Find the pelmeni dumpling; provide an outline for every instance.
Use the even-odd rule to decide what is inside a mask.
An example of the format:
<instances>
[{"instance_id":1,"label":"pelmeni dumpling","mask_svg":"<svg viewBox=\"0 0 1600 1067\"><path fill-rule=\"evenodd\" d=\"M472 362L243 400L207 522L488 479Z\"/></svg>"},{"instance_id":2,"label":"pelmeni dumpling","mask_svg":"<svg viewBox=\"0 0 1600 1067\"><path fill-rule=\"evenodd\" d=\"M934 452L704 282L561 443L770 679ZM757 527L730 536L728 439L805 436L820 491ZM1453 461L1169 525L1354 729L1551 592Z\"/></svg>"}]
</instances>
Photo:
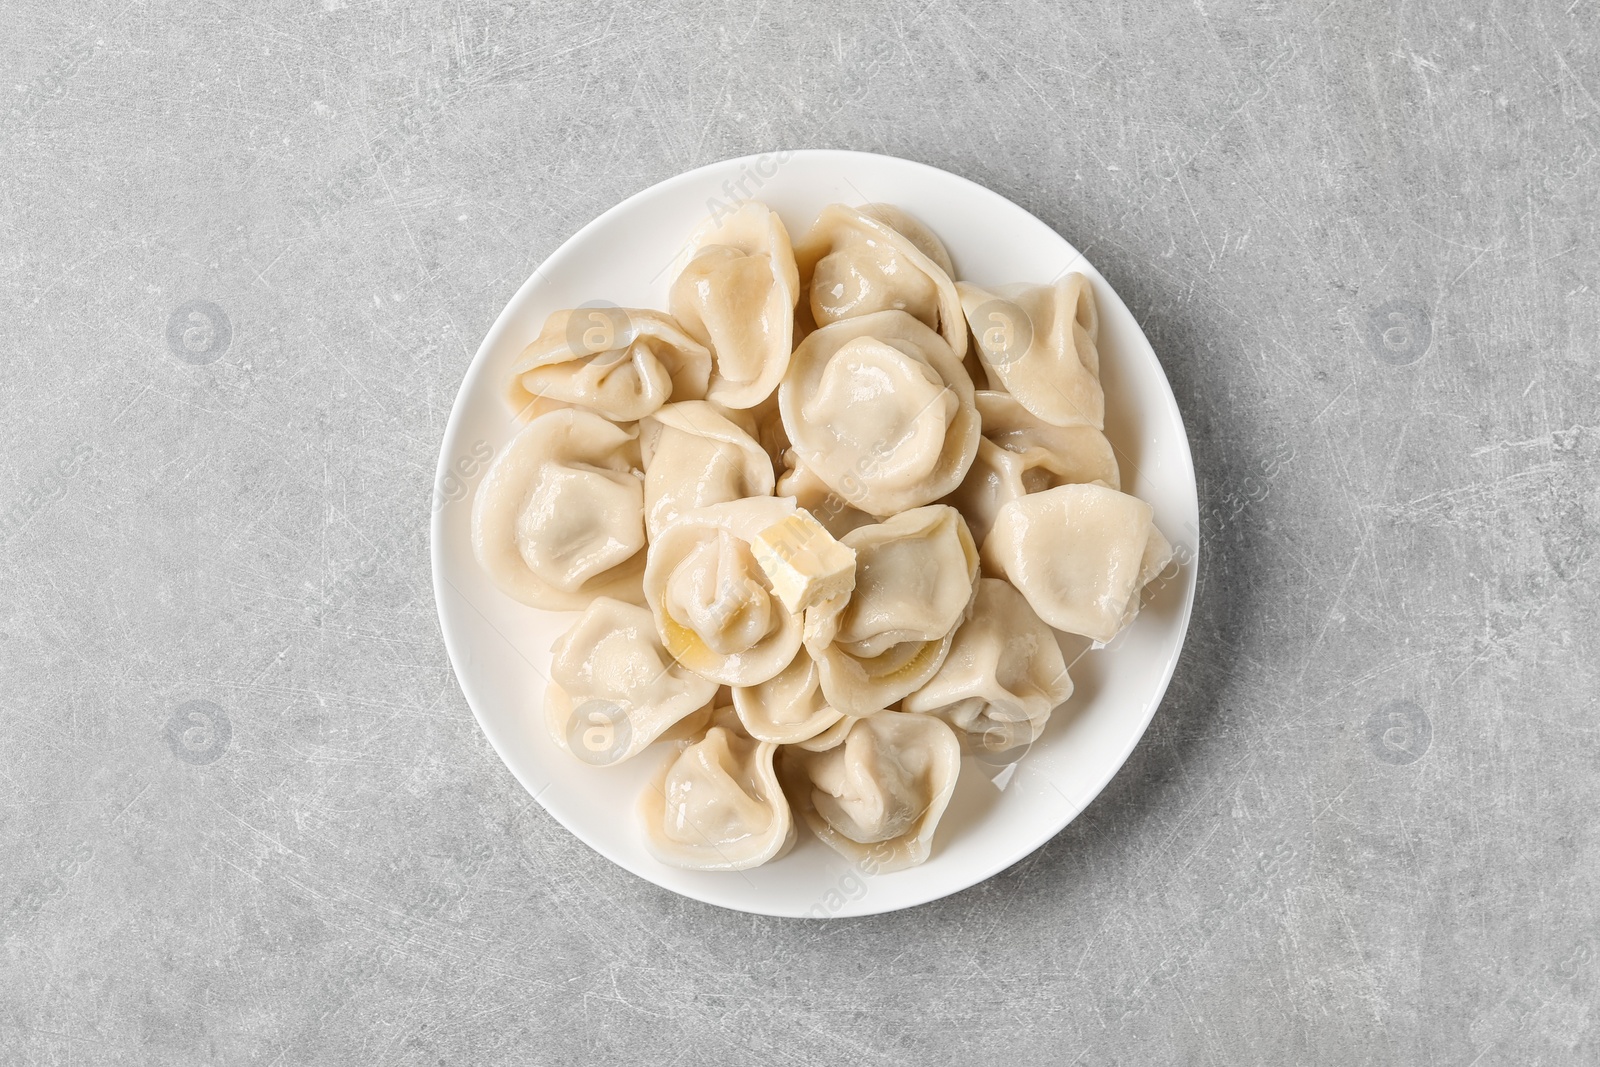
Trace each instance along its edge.
<instances>
[{"instance_id":1,"label":"pelmeni dumpling","mask_svg":"<svg viewBox=\"0 0 1600 1067\"><path fill-rule=\"evenodd\" d=\"M858 510L884 517L935 501L957 488L973 461L980 433L980 418L974 406L971 381L955 355L939 335L903 311L884 311L835 323L813 332L796 350L778 394L781 416L798 460Z\"/></svg>"},{"instance_id":2,"label":"pelmeni dumpling","mask_svg":"<svg viewBox=\"0 0 1600 1067\"><path fill-rule=\"evenodd\" d=\"M980 389L974 396L983 422L983 433L974 462L961 486L944 500L962 511L980 548L1001 506L1015 498L1062 484L1094 482L1116 489L1121 481L1115 453L1103 432L1087 425L1058 427L1036 418L1008 394Z\"/></svg>"},{"instance_id":3,"label":"pelmeni dumpling","mask_svg":"<svg viewBox=\"0 0 1600 1067\"><path fill-rule=\"evenodd\" d=\"M644 491L638 468L640 460L635 428L622 428L592 412L569 408L542 414L510 441L494 459L477 492L472 513L472 539L477 558L500 590L527 605L552 610L578 610L602 594L642 604L641 576L645 565Z\"/></svg>"},{"instance_id":4,"label":"pelmeni dumpling","mask_svg":"<svg viewBox=\"0 0 1600 1067\"><path fill-rule=\"evenodd\" d=\"M847 715L864 716L883 709L925 685L943 663L958 625L967 617L980 560L965 523L953 507L932 504L847 533L841 542L857 552L856 588L842 605L832 603L807 609L806 642L821 671L821 688L829 704Z\"/></svg>"},{"instance_id":5,"label":"pelmeni dumpling","mask_svg":"<svg viewBox=\"0 0 1600 1067\"><path fill-rule=\"evenodd\" d=\"M706 400L667 404L640 424L640 444L644 469L644 512L647 531L652 538L677 516L694 508L746 498L772 495L775 483L770 457L753 438Z\"/></svg>"},{"instance_id":6,"label":"pelmeni dumpling","mask_svg":"<svg viewBox=\"0 0 1600 1067\"><path fill-rule=\"evenodd\" d=\"M1091 284L1085 276L1071 273L1051 285L1013 285L987 289L966 283L956 286L992 389L1007 391L1039 419L1058 426L1084 425L1104 429L1104 394L1099 380L1098 315Z\"/></svg>"},{"instance_id":7,"label":"pelmeni dumpling","mask_svg":"<svg viewBox=\"0 0 1600 1067\"><path fill-rule=\"evenodd\" d=\"M1122 629L1134 620L1141 608L1144 591L1153 580L1165 572L1175 562L1175 548L1153 523L1140 566L1139 576L1136 581L1136 590L1130 598L1121 623Z\"/></svg>"},{"instance_id":8,"label":"pelmeni dumpling","mask_svg":"<svg viewBox=\"0 0 1600 1067\"><path fill-rule=\"evenodd\" d=\"M1172 548L1154 527L1151 505L1137 498L1096 484L1063 485L1011 501L1001 508L982 550L985 567L1010 581L1044 622L1060 630L1108 643L1137 612L1141 587L1168 565Z\"/></svg>"},{"instance_id":9,"label":"pelmeni dumpling","mask_svg":"<svg viewBox=\"0 0 1600 1067\"><path fill-rule=\"evenodd\" d=\"M790 808L778 781L773 762L778 745L745 736L729 709L723 709L703 738L685 745L651 782L640 797L638 809L644 825L646 847L658 861L683 869L733 871L749 869L784 855L796 840Z\"/></svg>"},{"instance_id":10,"label":"pelmeni dumpling","mask_svg":"<svg viewBox=\"0 0 1600 1067\"><path fill-rule=\"evenodd\" d=\"M979 578L972 614L957 630L949 653L933 679L903 700L903 711L936 715L957 730L964 749L996 753L1031 743L1039 736L1054 710L1070 696L1074 688L1054 632L1040 619L1017 590L1001 579Z\"/></svg>"},{"instance_id":11,"label":"pelmeni dumpling","mask_svg":"<svg viewBox=\"0 0 1600 1067\"><path fill-rule=\"evenodd\" d=\"M952 795L960 769L960 744L948 725L934 717L896 712L881 712L855 721L839 744L818 753L795 747L786 749L785 772L802 818L825 843L872 875L917 866L930 856L933 835Z\"/></svg>"},{"instance_id":12,"label":"pelmeni dumpling","mask_svg":"<svg viewBox=\"0 0 1600 1067\"><path fill-rule=\"evenodd\" d=\"M1025 459L1030 491L1071 483L1099 482L1113 489L1120 489L1120 472L1115 452L1102 430L1085 425L1058 426L1038 418L1009 393L991 390L977 390L973 396L981 419L983 436L999 446Z\"/></svg>"},{"instance_id":13,"label":"pelmeni dumpling","mask_svg":"<svg viewBox=\"0 0 1600 1067\"><path fill-rule=\"evenodd\" d=\"M795 247L803 297L800 308L803 325L820 328L844 320L889 310L903 311L942 334L959 361L966 353L967 331L958 294L952 280L952 263L942 243L921 223L892 205L870 204L859 209L835 203L824 208L807 234Z\"/></svg>"},{"instance_id":14,"label":"pelmeni dumpling","mask_svg":"<svg viewBox=\"0 0 1600 1067\"><path fill-rule=\"evenodd\" d=\"M844 716L828 704L821 691L819 671L810 654L802 647L789 666L768 681L751 686L733 688L733 703L742 725L755 738L780 744L791 744L809 740L836 724Z\"/></svg>"},{"instance_id":15,"label":"pelmeni dumpling","mask_svg":"<svg viewBox=\"0 0 1600 1067\"><path fill-rule=\"evenodd\" d=\"M725 685L750 686L769 680L791 663L802 642L801 619L784 606L752 554L750 543L759 533L795 513L794 500L763 496L708 506L686 513L662 530L649 546L643 588L666 648L685 667Z\"/></svg>"},{"instance_id":16,"label":"pelmeni dumpling","mask_svg":"<svg viewBox=\"0 0 1600 1067\"><path fill-rule=\"evenodd\" d=\"M777 480L776 489L778 495L794 498L798 506L807 510L834 538L839 538L851 530L876 522L877 518L851 506L842 495L833 490L807 467L797 461Z\"/></svg>"},{"instance_id":17,"label":"pelmeni dumpling","mask_svg":"<svg viewBox=\"0 0 1600 1067\"><path fill-rule=\"evenodd\" d=\"M587 408L617 422L637 421L668 402L705 398L712 364L709 351L669 317L657 311L601 306L557 311L548 317L539 336L523 352L511 370L506 399L521 418L530 418L562 405Z\"/></svg>"},{"instance_id":18,"label":"pelmeni dumpling","mask_svg":"<svg viewBox=\"0 0 1600 1067\"><path fill-rule=\"evenodd\" d=\"M546 702L546 722L555 741L585 763L602 766L631 758L684 719L709 709L718 688L717 683L699 676L674 662L661 642L650 610L603 596L594 600L553 646Z\"/></svg>"},{"instance_id":19,"label":"pelmeni dumpling","mask_svg":"<svg viewBox=\"0 0 1600 1067\"><path fill-rule=\"evenodd\" d=\"M685 330L713 352L714 368L707 396L725 407L740 409L756 406L769 397L787 368L793 341L793 314L800 291L790 238L779 216L760 202L747 201L725 218L714 218L689 238L690 259L671 287L668 306Z\"/></svg>"}]
</instances>

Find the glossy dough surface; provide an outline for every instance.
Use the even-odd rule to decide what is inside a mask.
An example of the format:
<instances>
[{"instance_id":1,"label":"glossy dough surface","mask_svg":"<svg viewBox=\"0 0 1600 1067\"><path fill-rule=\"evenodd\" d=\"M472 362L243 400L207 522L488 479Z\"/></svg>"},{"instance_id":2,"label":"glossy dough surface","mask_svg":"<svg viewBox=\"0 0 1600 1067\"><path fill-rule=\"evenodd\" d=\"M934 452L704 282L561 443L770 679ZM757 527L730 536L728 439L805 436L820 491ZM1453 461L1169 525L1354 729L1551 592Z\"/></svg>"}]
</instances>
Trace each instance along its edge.
<instances>
[{"instance_id":1,"label":"glossy dough surface","mask_svg":"<svg viewBox=\"0 0 1600 1067\"><path fill-rule=\"evenodd\" d=\"M644 514L647 531L653 539L674 519L694 508L747 498L771 496L776 481L769 455L752 436L724 415L716 406L701 400L666 405L645 420L640 426L641 452L644 469Z\"/></svg>"},{"instance_id":2,"label":"glossy dough surface","mask_svg":"<svg viewBox=\"0 0 1600 1067\"><path fill-rule=\"evenodd\" d=\"M850 532L842 541L857 552L857 587L844 603L808 609L806 644L819 665L822 691L830 704L848 715L863 716L888 707L925 684L941 666L957 628L970 609L979 563L978 554L960 514L946 505L929 505Z\"/></svg>"},{"instance_id":3,"label":"glossy dough surface","mask_svg":"<svg viewBox=\"0 0 1600 1067\"><path fill-rule=\"evenodd\" d=\"M966 353L967 335L960 298L951 280L952 262L942 243L925 226L897 207L872 203L860 208L837 204L825 208L795 250L803 296L801 307L806 328L819 328L845 320L888 310L904 312L942 334L958 359Z\"/></svg>"},{"instance_id":4,"label":"glossy dough surface","mask_svg":"<svg viewBox=\"0 0 1600 1067\"><path fill-rule=\"evenodd\" d=\"M925 862L931 850L933 834L952 794L960 769L960 744L948 726L934 717L893 712L883 712L854 721L840 743L819 753L789 749L794 785L803 819L826 844L870 873L888 873Z\"/></svg>"},{"instance_id":5,"label":"glossy dough surface","mask_svg":"<svg viewBox=\"0 0 1600 1067\"><path fill-rule=\"evenodd\" d=\"M636 421L661 407L666 401L698 399L706 396L711 366L711 354L669 317L656 311L599 306L557 311L548 318L539 336L529 344L513 367L507 389L507 402L520 417L530 418L562 406L584 407L617 422Z\"/></svg>"},{"instance_id":6,"label":"glossy dough surface","mask_svg":"<svg viewBox=\"0 0 1600 1067\"><path fill-rule=\"evenodd\" d=\"M670 289L669 306L686 331L714 354L714 369L708 393L710 399L731 409L751 408L765 401L785 372L792 351L793 313L799 293L798 275L788 233L776 213L754 201L744 203L725 218L714 218L690 238L690 259Z\"/></svg>"},{"instance_id":7,"label":"glossy dough surface","mask_svg":"<svg viewBox=\"0 0 1600 1067\"><path fill-rule=\"evenodd\" d=\"M794 833L790 808L773 768L777 745L745 737L723 716L698 740L685 744L640 797L639 809L647 847L660 861L691 870L741 871L779 857L793 845Z\"/></svg>"},{"instance_id":8,"label":"glossy dough surface","mask_svg":"<svg viewBox=\"0 0 1600 1067\"><path fill-rule=\"evenodd\" d=\"M843 714L828 703L821 690L819 670L811 655L802 647L787 667L771 679L751 686L733 688L733 701L739 720L749 734L758 739L783 744L791 744L809 740L829 729L843 718Z\"/></svg>"},{"instance_id":9,"label":"glossy dough surface","mask_svg":"<svg viewBox=\"0 0 1600 1067\"><path fill-rule=\"evenodd\" d=\"M1059 426L1084 425L1104 429L1104 396L1099 379L1098 314L1089 280L1080 274L1068 274L1052 285L1011 285L989 290L965 283L958 286L962 306L969 323L991 389L1006 391L1041 420Z\"/></svg>"},{"instance_id":10,"label":"glossy dough surface","mask_svg":"<svg viewBox=\"0 0 1600 1067\"><path fill-rule=\"evenodd\" d=\"M799 462L855 509L882 518L938 500L959 485L975 457L982 423L974 404L972 383L957 356L937 333L902 311L884 311L839 322L813 332L795 352L778 394L782 421Z\"/></svg>"},{"instance_id":11,"label":"glossy dough surface","mask_svg":"<svg viewBox=\"0 0 1600 1067\"><path fill-rule=\"evenodd\" d=\"M606 765L633 757L689 715L708 709L718 685L675 663L662 644L649 609L608 598L596 598L552 647L550 674L553 691L547 698L547 725L555 742L589 764Z\"/></svg>"},{"instance_id":12,"label":"glossy dough surface","mask_svg":"<svg viewBox=\"0 0 1600 1067\"><path fill-rule=\"evenodd\" d=\"M790 663L801 645L801 619L784 606L754 558L750 543L757 534L795 512L793 500L764 496L709 506L687 513L665 528L649 548L643 588L667 650L684 666L721 684L747 686L770 680Z\"/></svg>"},{"instance_id":13,"label":"glossy dough surface","mask_svg":"<svg viewBox=\"0 0 1600 1067\"><path fill-rule=\"evenodd\" d=\"M1053 711L1070 697L1074 688L1053 630L1037 616L1022 596L1006 580L980 578L972 612L956 631L949 653L931 680L903 702L904 711L936 715L955 729L964 749L998 753L1031 743L1041 734Z\"/></svg>"},{"instance_id":14,"label":"glossy dough surface","mask_svg":"<svg viewBox=\"0 0 1600 1067\"><path fill-rule=\"evenodd\" d=\"M982 551L985 564L1012 582L1043 621L1060 630L1109 643L1137 611L1139 589L1169 563L1170 547L1154 526L1152 508L1140 499L1099 485L1064 485L1012 501L1001 508ZM1147 546L1155 549L1147 558Z\"/></svg>"},{"instance_id":15,"label":"glossy dough surface","mask_svg":"<svg viewBox=\"0 0 1600 1067\"><path fill-rule=\"evenodd\" d=\"M980 389L975 395L975 403L982 420L982 434L973 463L961 485L944 500L962 511L972 529L975 540L982 545L1001 507L1012 500L1059 485L1092 482L1115 489L1120 486L1120 471L1114 451L1103 432L1088 425L1056 426L1038 419L1008 394Z\"/></svg>"},{"instance_id":16,"label":"glossy dough surface","mask_svg":"<svg viewBox=\"0 0 1600 1067\"><path fill-rule=\"evenodd\" d=\"M493 460L473 500L472 537L476 557L502 592L530 606L554 610L581 610L596 596L606 595L642 603L641 577L644 563L643 485L638 473L639 456L635 429L614 424L596 414L578 409L562 409L540 416L511 440Z\"/></svg>"}]
</instances>

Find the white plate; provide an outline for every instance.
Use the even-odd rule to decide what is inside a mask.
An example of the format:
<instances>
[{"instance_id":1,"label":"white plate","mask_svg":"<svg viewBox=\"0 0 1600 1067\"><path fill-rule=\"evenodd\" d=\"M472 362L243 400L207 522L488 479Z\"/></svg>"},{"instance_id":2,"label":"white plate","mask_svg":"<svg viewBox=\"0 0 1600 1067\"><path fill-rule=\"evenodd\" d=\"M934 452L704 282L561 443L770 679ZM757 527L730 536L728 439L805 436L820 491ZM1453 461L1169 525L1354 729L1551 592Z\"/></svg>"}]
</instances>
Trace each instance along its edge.
<instances>
[{"instance_id":1,"label":"white plate","mask_svg":"<svg viewBox=\"0 0 1600 1067\"><path fill-rule=\"evenodd\" d=\"M584 227L533 273L497 319L467 372L449 421L438 468L432 530L434 586L445 643L464 694L488 739L515 776L556 819L603 856L657 885L721 907L781 916L864 915L914 906L972 886L1023 858L1055 835L1099 793L1134 748L1162 698L1180 652L1193 602L1198 523L1195 477L1185 432L1168 382L1147 340L1123 302L1070 244L1029 213L995 193L949 173L905 160L863 153L816 150L735 159L687 172L635 195ZM826 203L893 202L923 220L949 246L958 277L981 284L1050 281L1071 268L1092 277L1101 312L1100 356L1107 403L1107 433L1120 455L1125 489L1148 501L1183 563L1148 592L1144 612L1112 647L1083 655L1071 670L1078 689L1023 760L999 774L968 759L926 865L886 875L865 876L803 829L796 849L779 861L744 873L687 872L660 865L644 851L633 813L634 801L660 757L651 751L623 765L602 769L581 764L548 740L539 711L551 644L574 616L528 609L496 591L475 562L469 539L470 495L490 458L515 430L500 390L508 368L551 311L603 300L624 306L665 308L670 264L690 231L723 203L746 195L761 199L777 210L797 238Z\"/></svg>"}]
</instances>

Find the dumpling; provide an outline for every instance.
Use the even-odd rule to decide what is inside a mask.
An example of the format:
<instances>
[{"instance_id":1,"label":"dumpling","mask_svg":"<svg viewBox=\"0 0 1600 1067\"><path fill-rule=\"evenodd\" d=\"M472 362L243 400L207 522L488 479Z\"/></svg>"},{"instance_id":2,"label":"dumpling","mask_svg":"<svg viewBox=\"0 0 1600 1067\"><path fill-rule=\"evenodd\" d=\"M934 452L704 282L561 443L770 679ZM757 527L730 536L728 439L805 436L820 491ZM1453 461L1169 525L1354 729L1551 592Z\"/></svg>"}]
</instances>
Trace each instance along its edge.
<instances>
[{"instance_id":1,"label":"dumpling","mask_svg":"<svg viewBox=\"0 0 1600 1067\"><path fill-rule=\"evenodd\" d=\"M925 685L943 663L956 629L969 612L980 559L965 523L953 507L931 504L847 533L841 542L857 552L856 587L845 602L807 609L806 644L819 665L821 689L829 705L848 715L862 716L883 709Z\"/></svg>"},{"instance_id":2,"label":"dumpling","mask_svg":"<svg viewBox=\"0 0 1600 1067\"><path fill-rule=\"evenodd\" d=\"M685 667L725 685L750 686L769 680L791 663L802 642L801 618L786 608L752 554L750 543L758 534L796 512L793 500L763 496L709 506L688 512L666 527L649 546L644 577L644 592L667 650Z\"/></svg>"},{"instance_id":3,"label":"dumpling","mask_svg":"<svg viewBox=\"0 0 1600 1067\"><path fill-rule=\"evenodd\" d=\"M579 610L601 594L643 604L641 577L645 564L644 491L637 469L640 461L636 429L620 427L593 412L568 408L542 414L511 440L493 460L475 496L472 518L472 541L478 560L501 591L530 606L552 610Z\"/></svg>"},{"instance_id":4,"label":"dumpling","mask_svg":"<svg viewBox=\"0 0 1600 1067\"><path fill-rule=\"evenodd\" d=\"M939 335L903 311L884 311L835 323L811 334L796 350L779 392L780 413L797 459L858 510L877 516L888 516L935 501L958 487L975 457L980 430L971 381L955 355Z\"/></svg>"},{"instance_id":5,"label":"dumpling","mask_svg":"<svg viewBox=\"0 0 1600 1067\"><path fill-rule=\"evenodd\" d=\"M1074 687L1055 635L1011 584L997 578L979 578L972 614L957 630L949 653L931 681L905 698L902 707L905 712L931 714L945 721L956 730L964 749L996 753L1032 743L1045 727L1053 710L1071 696Z\"/></svg>"},{"instance_id":6,"label":"dumpling","mask_svg":"<svg viewBox=\"0 0 1600 1067\"><path fill-rule=\"evenodd\" d=\"M800 306L803 325L818 327L887 310L903 311L943 335L959 362L967 350L967 331L958 293L951 279L953 272L951 260L942 243L921 222L892 205L872 204L857 208L835 203L824 208L795 251L804 299Z\"/></svg>"},{"instance_id":7,"label":"dumpling","mask_svg":"<svg viewBox=\"0 0 1600 1067\"><path fill-rule=\"evenodd\" d=\"M870 874L885 873L918 865L930 856L933 835L952 795L960 769L960 746L949 726L934 717L896 712L882 712L855 721L839 745L816 753L797 748L785 749L785 773L803 820L828 845Z\"/></svg>"},{"instance_id":8,"label":"dumpling","mask_svg":"<svg viewBox=\"0 0 1600 1067\"><path fill-rule=\"evenodd\" d=\"M603 306L558 311L549 316L539 336L524 351L511 370L506 399L521 418L535 417L564 404L589 409L617 422L637 421L668 402L705 398L712 364L710 353L668 316L656 311Z\"/></svg>"},{"instance_id":9,"label":"dumpling","mask_svg":"<svg viewBox=\"0 0 1600 1067\"><path fill-rule=\"evenodd\" d=\"M1023 407L1045 422L1060 426L1087 425L1104 429L1104 394L1099 380L1098 313L1090 281L1082 274L1069 274L1052 285L1016 285L987 289L961 282L957 288L992 390L1008 391Z\"/></svg>"},{"instance_id":10,"label":"dumpling","mask_svg":"<svg viewBox=\"0 0 1600 1067\"><path fill-rule=\"evenodd\" d=\"M844 716L829 705L821 693L819 671L810 654L802 647L790 665L768 681L733 689L733 704L745 729L755 738L780 744L790 744L808 740L835 725Z\"/></svg>"},{"instance_id":11,"label":"dumpling","mask_svg":"<svg viewBox=\"0 0 1600 1067\"><path fill-rule=\"evenodd\" d=\"M748 201L725 218L712 220L689 238L690 259L671 287L668 306L686 331L714 354L714 368L707 397L723 406L738 409L754 407L769 397L787 368L793 341L793 316L800 288L789 236L779 216L760 202Z\"/></svg>"},{"instance_id":12,"label":"dumpling","mask_svg":"<svg viewBox=\"0 0 1600 1067\"><path fill-rule=\"evenodd\" d=\"M795 832L789 804L780 786L773 763L777 745L745 736L731 715L724 711L701 739L685 745L644 790L638 805L647 848L659 862L688 870L729 871L746 870L782 856L794 844Z\"/></svg>"},{"instance_id":13,"label":"dumpling","mask_svg":"<svg viewBox=\"0 0 1600 1067\"><path fill-rule=\"evenodd\" d=\"M555 641L545 702L547 724L556 743L587 763L606 766L632 757L677 724L702 711L708 712L719 687L715 681L704 679L673 661L660 640L650 610L603 596L593 601L573 626Z\"/></svg>"},{"instance_id":14,"label":"dumpling","mask_svg":"<svg viewBox=\"0 0 1600 1067\"><path fill-rule=\"evenodd\" d=\"M1134 620L1141 608L1143 595L1149 584L1166 571L1178 558L1172 545L1159 529L1152 524L1149 539L1146 543L1134 594L1130 597L1121 624L1122 629Z\"/></svg>"},{"instance_id":15,"label":"dumpling","mask_svg":"<svg viewBox=\"0 0 1600 1067\"><path fill-rule=\"evenodd\" d=\"M769 456L752 437L705 400L667 404L642 422L640 429L641 454L644 466L644 510L646 529L652 538L681 513L706 505L772 494L776 480Z\"/></svg>"},{"instance_id":16,"label":"dumpling","mask_svg":"<svg viewBox=\"0 0 1600 1067\"><path fill-rule=\"evenodd\" d=\"M974 463L960 486L944 500L962 511L980 548L1001 506L1015 498L1062 484L1097 482L1116 490L1121 482L1115 453L1103 432L1087 425L1060 427L1041 421L1006 393L980 390L974 396L984 426Z\"/></svg>"},{"instance_id":17,"label":"dumpling","mask_svg":"<svg viewBox=\"0 0 1600 1067\"><path fill-rule=\"evenodd\" d=\"M990 390L978 390L973 398L981 419L983 436L1004 449L1025 458L1029 492L1060 484L1094 482L1102 483L1113 489L1120 489L1120 472L1115 452L1102 431L1086 425L1059 426L1039 419L1008 393Z\"/></svg>"},{"instance_id":18,"label":"dumpling","mask_svg":"<svg viewBox=\"0 0 1600 1067\"><path fill-rule=\"evenodd\" d=\"M777 479L776 490L778 495L794 498L798 506L807 510L834 538L839 538L851 530L877 522L876 518L851 506L842 495L834 491L813 472L802 464L797 463Z\"/></svg>"},{"instance_id":19,"label":"dumpling","mask_svg":"<svg viewBox=\"0 0 1600 1067\"><path fill-rule=\"evenodd\" d=\"M1012 583L1050 627L1109 643L1138 610L1140 588L1169 564L1172 548L1154 527L1151 505L1137 498L1096 484L1065 485L1022 497L1003 506L983 547L984 566Z\"/></svg>"}]
</instances>

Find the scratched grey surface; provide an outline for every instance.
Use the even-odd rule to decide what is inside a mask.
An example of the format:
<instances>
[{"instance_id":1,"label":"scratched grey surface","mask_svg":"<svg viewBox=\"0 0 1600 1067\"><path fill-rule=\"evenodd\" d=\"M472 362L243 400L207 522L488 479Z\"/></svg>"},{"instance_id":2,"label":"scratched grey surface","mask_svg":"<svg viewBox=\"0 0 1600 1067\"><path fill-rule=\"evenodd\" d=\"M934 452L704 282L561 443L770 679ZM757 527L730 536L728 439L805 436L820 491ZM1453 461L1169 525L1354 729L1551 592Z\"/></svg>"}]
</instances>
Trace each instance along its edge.
<instances>
[{"instance_id":1,"label":"scratched grey surface","mask_svg":"<svg viewBox=\"0 0 1600 1067\"><path fill-rule=\"evenodd\" d=\"M1162 5L823 6L811 3L604 9L587 4L6 2L0 52L0 508L0 920L0 1061L8 1064L993 1063L1593 1063L1600 1058L1600 805L1596 599L1600 2L1210 0ZM1104 795L1037 855L973 890L908 913L826 924L751 918L676 898L609 865L556 826L503 769L473 723L440 646L425 550L431 476L447 413L471 352L529 269L586 221L628 194L703 162L787 146L850 147L901 155L956 171L1016 199L1087 251L1142 321L1178 392L1202 482L1204 554L1194 627L1171 690L1146 739Z\"/></svg>"}]
</instances>

